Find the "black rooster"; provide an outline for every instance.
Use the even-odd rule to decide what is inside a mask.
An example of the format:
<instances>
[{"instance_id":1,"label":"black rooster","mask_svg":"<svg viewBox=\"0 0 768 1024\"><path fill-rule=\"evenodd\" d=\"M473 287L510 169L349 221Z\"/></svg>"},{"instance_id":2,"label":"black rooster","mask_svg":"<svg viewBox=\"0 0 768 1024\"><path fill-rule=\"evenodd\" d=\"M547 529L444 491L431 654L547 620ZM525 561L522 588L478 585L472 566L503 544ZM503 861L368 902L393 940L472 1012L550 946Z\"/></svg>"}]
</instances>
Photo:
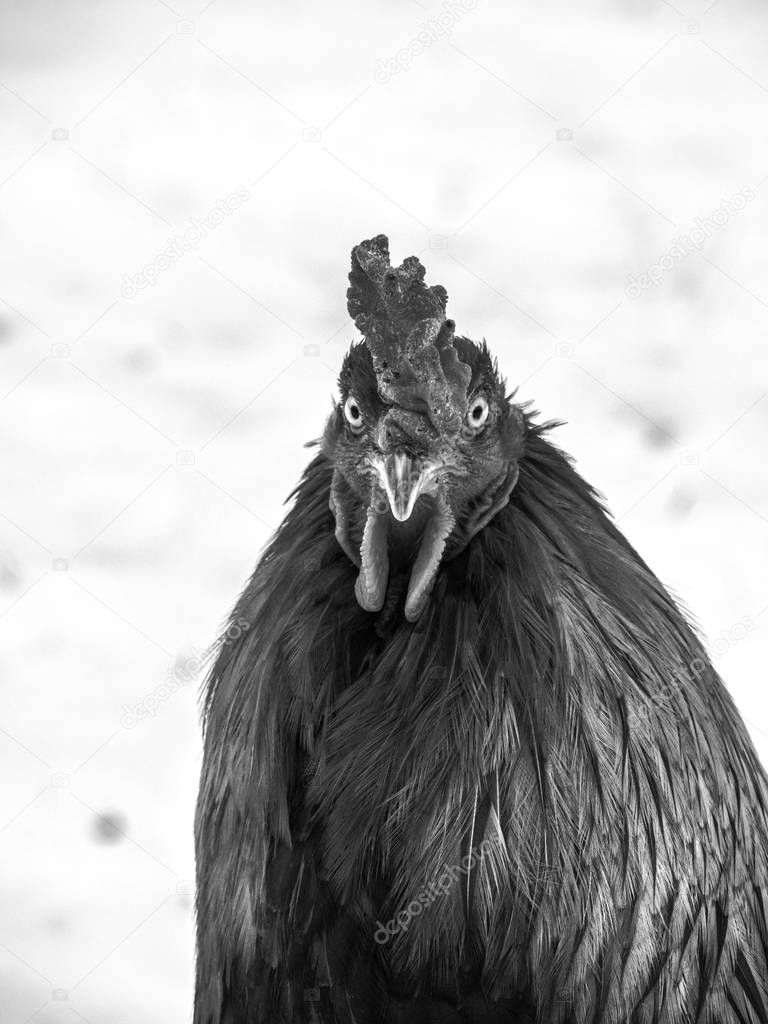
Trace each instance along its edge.
<instances>
[{"instance_id":1,"label":"black rooster","mask_svg":"<svg viewBox=\"0 0 768 1024\"><path fill-rule=\"evenodd\" d=\"M768 1024L768 782L737 712L695 634L664 588L612 523L597 496L527 411L512 402L486 346L454 335L443 288L424 285L424 268L413 256L393 270L384 235L354 248L347 306L365 340L351 347L340 374L340 397L288 513L239 600L206 689L204 759L196 824L198 948L195 1024L483 1022Z\"/></svg>"}]
</instances>

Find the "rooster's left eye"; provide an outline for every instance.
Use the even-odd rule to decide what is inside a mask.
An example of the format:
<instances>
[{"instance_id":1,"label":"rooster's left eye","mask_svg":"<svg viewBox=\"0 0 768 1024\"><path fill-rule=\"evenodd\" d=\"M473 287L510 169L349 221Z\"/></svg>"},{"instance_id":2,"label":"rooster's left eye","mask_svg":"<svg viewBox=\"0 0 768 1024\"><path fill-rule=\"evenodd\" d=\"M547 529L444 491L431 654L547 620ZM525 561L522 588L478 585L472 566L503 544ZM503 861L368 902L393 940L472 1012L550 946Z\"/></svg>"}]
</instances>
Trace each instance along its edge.
<instances>
[{"instance_id":1,"label":"rooster's left eye","mask_svg":"<svg viewBox=\"0 0 768 1024\"><path fill-rule=\"evenodd\" d=\"M344 415L354 433L362 430L363 426L363 418L362 413L358 404L354 397L350 395L347 399L344 405Z\"/></svg>"},{"instance_id":2,"label":"rooster's left eye","mask_svg":"<svg viewBox=\"0 0 768 1024\"><path fill-rule=\"evenodd\" d=\"M477 395L470 401L466 417L466 422L469 427L476 430L482 427L485 423L489 414L489 405L487 399L482 395Z\"/></svg>"}]
</instances>

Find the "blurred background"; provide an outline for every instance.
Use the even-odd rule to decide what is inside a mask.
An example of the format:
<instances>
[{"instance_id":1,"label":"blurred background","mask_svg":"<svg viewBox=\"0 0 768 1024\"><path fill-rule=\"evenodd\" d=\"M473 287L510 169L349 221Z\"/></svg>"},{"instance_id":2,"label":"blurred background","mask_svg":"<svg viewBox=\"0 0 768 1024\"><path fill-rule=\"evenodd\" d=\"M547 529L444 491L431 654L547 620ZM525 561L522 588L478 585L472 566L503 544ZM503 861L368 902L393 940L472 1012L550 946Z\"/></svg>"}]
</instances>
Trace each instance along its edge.
<instances>
[{"instance_id":1,"label":"blurred background","mask_svg":"<svg viewBox=\"0 0 768 1024\"><path fill-rule=\"evenodd\" d=\"M768 9L747 0L594 0L579 3L476 0L247 4L241 0L5 0L0 8L0 426L4 438L0 506L0 661L4 697L0 725L0 1024L81 1020L91 1024L161 1024L190 1021L193 971L193 809L200 759L198 703L203 657L274 527L328 414L341 358L355 333L344 306L351 245L382 231L390 236L394 260L418 253L432 282L446 285L459 332L488 339L521 400L568 422L554 436L607 498L621 528L698 620L764 761L768 759L768 707L764 679L768 639L768 487L764 451L768 413L768 62Z\"/></svg>"}]
</instances>

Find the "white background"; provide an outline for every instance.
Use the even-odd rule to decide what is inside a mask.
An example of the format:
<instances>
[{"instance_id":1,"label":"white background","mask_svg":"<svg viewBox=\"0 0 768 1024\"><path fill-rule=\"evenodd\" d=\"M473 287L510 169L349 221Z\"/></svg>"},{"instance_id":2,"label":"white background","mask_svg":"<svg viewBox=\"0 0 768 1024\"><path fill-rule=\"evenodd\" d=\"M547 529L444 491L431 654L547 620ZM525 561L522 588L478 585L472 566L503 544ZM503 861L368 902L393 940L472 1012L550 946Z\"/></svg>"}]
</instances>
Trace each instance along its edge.
<instances>
[{"instance_id":1,"label":"white background","mask_svg":"<svg viewBox=\"0 0 768 1024\"><path fill-rule=\"evenodd\" d=\"M192 817L200 754L196 668L282 512L281 504L309 456L301 444L322 431L342 355L355 333L344 309L349 249L363 238L385 231L396 260L419 253L432 283L444 283L459 331L488 339L519 396L567 423L555 436L606 496L624 532L697 617L764 759L768 753L768 705L765 694L768 510L764 449L767 414L768 10L747 0L477 3L447 16L440 3L416 0L250 5L238 0L67 0L4 0L0 12L0 427L3 436L0 499L0 612L3 701L0 719L0 1024L83 1020L92 1024L160 1024L189 1020L192 994ZM241 185L251 197L132 298L125 282ZM637 298L626 295L627 274L640 276L745 186L755 197ZM421 25L442 13L445 33L418 54ZM127 727L125 707L139 704L154 714ZM150 699L170 676L183 683L165 700ZM385 82L373 76L392 57L400 69Z\"/></svg>"}]
</instances>

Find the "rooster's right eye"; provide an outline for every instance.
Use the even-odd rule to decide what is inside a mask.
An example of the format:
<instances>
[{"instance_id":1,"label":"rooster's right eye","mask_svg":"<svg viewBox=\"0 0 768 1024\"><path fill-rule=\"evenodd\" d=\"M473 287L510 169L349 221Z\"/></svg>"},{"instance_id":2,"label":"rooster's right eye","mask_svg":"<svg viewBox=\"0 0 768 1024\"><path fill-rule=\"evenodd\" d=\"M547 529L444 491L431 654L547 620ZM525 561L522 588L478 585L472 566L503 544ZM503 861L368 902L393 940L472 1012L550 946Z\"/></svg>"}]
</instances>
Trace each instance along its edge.
<instances>
[{"instance_id":1,"label":"rooster's right eye","mask_svg":"<svg viewBox=\"0 0 768 1024\"><path fill-rule=\"evenodd\" d=\"M363 427L363 417L359 405L353 396L349 396L344 405L344 415L353 432L360 432Z\"/></svg>"}]
</instances>

